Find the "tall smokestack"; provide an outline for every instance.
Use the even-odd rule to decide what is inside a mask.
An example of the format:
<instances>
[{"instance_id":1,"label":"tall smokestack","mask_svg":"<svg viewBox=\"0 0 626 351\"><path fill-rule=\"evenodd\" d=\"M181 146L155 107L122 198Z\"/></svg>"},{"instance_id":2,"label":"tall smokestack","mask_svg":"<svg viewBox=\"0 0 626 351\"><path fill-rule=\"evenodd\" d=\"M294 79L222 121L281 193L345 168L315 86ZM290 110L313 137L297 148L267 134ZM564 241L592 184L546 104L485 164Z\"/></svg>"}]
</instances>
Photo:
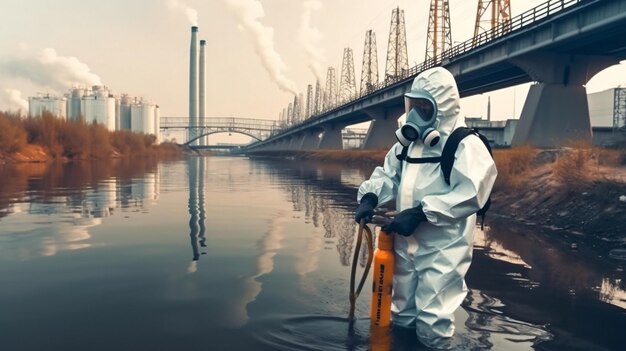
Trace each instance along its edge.
<instances>
[{"instance_id":1,"label":"tall smokestack","mask_svg":"<svg viewBox=\"0 0 626 351\"><path fill-rule=\"evenodd\" d=\"M487 113L487 120L490 121L491 121L491 111L490 96L488 96Z\"/></svg>"},{"instance_id":2,"label":"tall smokestack","mask_svg":"<svg viewBox=\"0 0 626 351\"><path fill-rule=\"evenodd\" d=\"M198 26L192 26L191 29L190 62L189 81L189 125L190 127L188 135L190 140L197 136L197 129L193 128L198 125L198 76L197 78L198 64L197 39ZM192 143L192 145L198 145L197 141Z\"/></svg>"},{"instance_id":3,"label":"tall smokestack","mask_svg":"<svg viewBox=\"0 0 626 351\"><path fill-rule=\"evenodd\" d=\"M199 121L201 125L205 124L206 111L205 108L206 107L205 102L206 97L205 88L205 54L206 40L200 40L200 45L199 68ZM205 136L200 139L201 141L201 145L208 145L208 136Z\"/></svg>"}]
</instances>

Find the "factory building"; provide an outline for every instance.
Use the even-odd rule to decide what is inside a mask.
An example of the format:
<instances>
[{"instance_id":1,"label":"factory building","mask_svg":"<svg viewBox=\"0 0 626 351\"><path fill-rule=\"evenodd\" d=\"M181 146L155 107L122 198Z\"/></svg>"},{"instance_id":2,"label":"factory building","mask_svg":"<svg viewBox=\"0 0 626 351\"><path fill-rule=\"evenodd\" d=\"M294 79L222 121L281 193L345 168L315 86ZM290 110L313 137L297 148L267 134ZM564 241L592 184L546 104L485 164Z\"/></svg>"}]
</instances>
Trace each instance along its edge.
<instances>
[{"instance_id":1,"label":"factory building","mask_svg":"<svg viewBox=\"0 0 626 351\"><path fill-rule=\"evenodd\" d=\"M626 121L626 88L618 87L590 94L588 94L588 102L591 125L594 127L608 127L618 129L625 127Z\"/></svg>"},{"instance_id":2,"label":"factory building","mask_svg":"<svg viewBox=\"0 0 626 351\"><path fill-rule=\"evenodd\" d=\"M29 115L33 117L39 117L46 111L59 118L66 119L67 117L67 101L65 97L59 98L60 97L51 96L48 94L43 95L35 97L29 97Z\"/></svg>"},{"instance_id":3,"label":"factory building","mask_svg":"<svg viewBox=\"0 0 626 351\"><path fill-rule=\"evenodd\" d=\"M29 98L29 115L35 117L40 116L45 110L56 116L73 121L82 120L87 123L99 123L111 131L118 130L130 130L137 133L154 134L159 140L159 129L160 125L159 106L123 93L120 97L114 96L106 86L92 86L91 89L75 88L60 98L48 94Z\"/></svg>"}]
</instances>

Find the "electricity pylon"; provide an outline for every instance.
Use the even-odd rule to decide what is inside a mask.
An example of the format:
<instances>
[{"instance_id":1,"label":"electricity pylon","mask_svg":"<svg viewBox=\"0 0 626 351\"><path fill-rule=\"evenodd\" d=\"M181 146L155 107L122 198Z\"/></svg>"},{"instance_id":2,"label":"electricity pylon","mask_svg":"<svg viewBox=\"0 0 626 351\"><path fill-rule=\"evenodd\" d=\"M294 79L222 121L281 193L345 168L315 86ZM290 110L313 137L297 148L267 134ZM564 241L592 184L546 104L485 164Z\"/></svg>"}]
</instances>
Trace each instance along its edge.
<instances>
[{"instance_id":1,"label":"electricity pylon","mask_svg":"<svg viewBox=\"0 0 626 351\"><path fill-rule=\"evenodd\" d=\"M313 110L313 114L315 115L319 113L321 111L323 103L322 98L323 100L321 86L319 79L318 81L317 79L316 83L314 101Z\"/></svg>"},{"instance_id":2,"label":"electricity pylon","mask_svg":"<svg viewBox=\"0 0 626 351\"><path fill-rule=\"evenodd\" d=\"M378 82L378 71L377 50L375 33L371 30L367 30L365 39L364 48L362 68L360 90L361 95L372 91Z\"/></svg>"},{"instance_id":3,"label":"electricity pylon","mask_svg":"<svg viewBox=\"0 0 626 351\"><path fill-rule=\"evenodd\" d=\"M436 62L437 62L444 51L452 47L452 43L450 19L449 2L448 0L431 0L426 49L426 53L425 58L427 62L430 58Z\"/></svg>"},{"instance_id":4,"label":"electricity pylon","mask_svg":"<svg viewBox=\"0 0 626 351\"><path fill-rule=\"evenodd\" d=\"M392 9L392 14L389 37L385 75L385 80L392 79L403 76L408 70L408 59L404 15L404 11L398 8Z\"/></svg>"},{"instance_id":5,"label":"electricity pylon","mask_svg":"<svg viewBox=\"0 0 626 351\"><path fill-rule=\"evenodd\" d=\"M324 93L324 109L334 106L337 102L337 81L335 69L334 67L328 67L326 81L326 87Z\"/></svg>"},{"instance_id":6,"label":"electricity pylon","mask_svg":"<svg viewBox=\"0 0 626 351\"><path fill-rule=\"evenodd\" d=\"M510 0L478 0L478 4L475 27L474 36L475 38L482 32L491 30L502 24L502 29L499 33L499 36L511 30L511 13ZM495 31L491 36L496 36Z\"/></svg>"},{"instance_id":7,"label":"electricity pylon","mask_svg":"<svg viewBox=\"0 0 626 351\"><path fill-rule=\"evenodd\" d=\"M339 92L339 101L344 102L349 100L355 95L356 91L356 86L354 65L353 52L351 48L344 48L344 51L340 83Z\"/></svg>"},{"instance_id":8,"label":"electricity pylon","mask_svg":"<svg viewBox=\"0 0 626 351\"><path fill-rule=\"evenodd\" d=\"M310 84L308 84L307 89L306 110L305 109L304 119L307 119L314 114L313 111L314 100L313 91L313 86Z\"/></svg>"}]
</instances>

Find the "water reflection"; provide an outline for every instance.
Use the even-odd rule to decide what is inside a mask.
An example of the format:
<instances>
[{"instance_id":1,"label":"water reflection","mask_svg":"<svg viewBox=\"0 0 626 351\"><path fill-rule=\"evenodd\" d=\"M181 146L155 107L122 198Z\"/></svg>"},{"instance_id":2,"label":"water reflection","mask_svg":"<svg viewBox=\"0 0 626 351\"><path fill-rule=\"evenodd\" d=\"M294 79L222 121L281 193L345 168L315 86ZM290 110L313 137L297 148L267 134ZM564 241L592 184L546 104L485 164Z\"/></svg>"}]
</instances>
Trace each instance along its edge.
<instances>
[{"instance_id":1,"label":"water reflection","mask_svg":"<svg viewBox=\"0 0 626 351\"><path fill-rule=\"evenodd\" d=\"M598 316L597 309L605 310L607 305L601 306L599 301L624 308L626 304L625 282L622 271L609 264L604 264L541 238L550 237L527 228L518 228L509 221L502 221L492 218L491 225L484 232L477 229L475 235L475 259L467 279L470 291L457 317L460 340L465 343L463 349L491 349L527 350L541 343L548 349L568 348L584 339L607 345L615 343L618 338L605 339L600 320L587 319L587 316ZM280 162L260 161L269 163L267 168L284 187L295 210L304 213L305 222L323 228L324 249L335 246L341 266L349 266L352 254L356 226L352 218L357 185L370 174L359 170L344 171L342 166L301 164L284 165ZM614 311L608 312L611 325L610 329L618 336L622 318ZM582 338L570 334L564 335L564 330L576 330ZM359 261L365 262L365 256L361 255Z\"/></svg>"},{"instance_id":2,"label":"water reflection","mask_svg":"<svg viewBox=\"0 0 626 351\"><path fill-rule=\"evenodd\" d=\"M157 163L144 160L132 163L119 160L109 160L104 162L81 163L21 164L0 166L0 235L0 240L7 255L17 255L20 260L27 260L35 257L56 255L61 252L86 249L93 246L91 233L94 228L102 223L103 219L114 215L117 208L122 212L146 210L146 205L157 203L159 194L159 168Z\"/></svg>"}]
</instances>

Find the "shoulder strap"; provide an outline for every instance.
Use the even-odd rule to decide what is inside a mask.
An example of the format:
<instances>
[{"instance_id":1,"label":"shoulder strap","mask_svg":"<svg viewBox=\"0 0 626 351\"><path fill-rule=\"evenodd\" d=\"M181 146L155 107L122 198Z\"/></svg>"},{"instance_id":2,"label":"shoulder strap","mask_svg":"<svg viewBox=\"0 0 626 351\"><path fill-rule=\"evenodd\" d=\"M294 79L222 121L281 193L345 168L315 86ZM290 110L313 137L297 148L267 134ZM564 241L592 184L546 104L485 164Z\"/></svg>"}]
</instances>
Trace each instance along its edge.
<instances>
[{"instance_id":1,"label":"shoulder strap","mask_svg":"<svg viewBox=\"0 0 626 351\"><path fill-rule=\"evenodd\" d=\"M403 146L401 153L400 155L396 154L396 158L400 161L405 161L407 158L408 150L408 146Z\"/></svg>"},{"instance_id":2,"label":"shoulder strap","mask_svg":"<svg viewBox=\"0 0 626 351\"><path fill-rule=\"evenodd\" d=\"M460 127L453 131L451 135L448 138L442 152L441 161L442 172L443 172L445 182L450 186L450 176L453 165L455 158L455 154L459 144L464 138L471 134L474 134L474 130L466 127Z\"/></svg>"}]
</instances>

